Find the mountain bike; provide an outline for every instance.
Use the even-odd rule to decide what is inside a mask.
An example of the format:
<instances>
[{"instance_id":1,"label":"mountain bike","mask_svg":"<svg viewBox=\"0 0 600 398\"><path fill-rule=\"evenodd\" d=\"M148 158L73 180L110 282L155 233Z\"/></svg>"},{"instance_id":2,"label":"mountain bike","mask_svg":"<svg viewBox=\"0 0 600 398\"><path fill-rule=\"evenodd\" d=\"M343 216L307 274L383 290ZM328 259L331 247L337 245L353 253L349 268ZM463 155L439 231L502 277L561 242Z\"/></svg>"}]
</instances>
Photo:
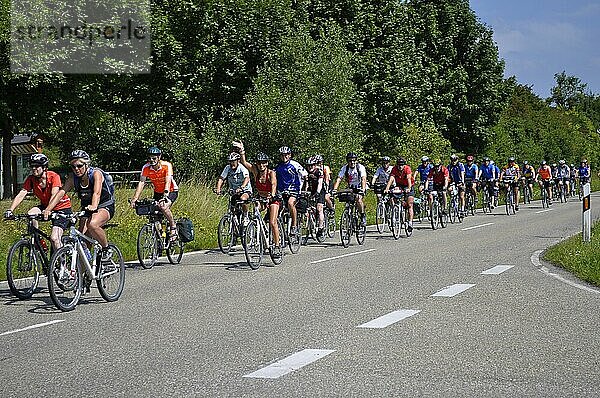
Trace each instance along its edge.
<instances>
[{"instance_id":1,"label":"mountain bike","mask_svg":"<svg viewBox=\"0 0 600 398\"><path fill-rule=\"evenodd\" d=\"M505 188L505 209L507 215L516 214L515 205L515 198L514 193L515 181L511 179L506 179L502 181Z\"/></svg>"},{"instance_id":2,"label":"mountain bike","mask_svg":"<svg viewBox=\"0 0 600 398\"><path fill-rule=\"evenodd\" d=\"M219 249L225 254L229 254L231 250L238 238L240 239L242 246L244 246L244 225L242 205L249 203L250 200L241 200L236 198L234 191L229 191L230 198L227 212L222 216L219 222L217 233ZM221 192L221 196L226 193Z\"/></svg>"},{"instance_id":3,"label":"mountain bike","mask_svg":"<svg viewBox=\"0 0 600 398\"><path fill-rule=\"evenodd\" d=\"M140 265L145 269L150 269L155 265L161 255L164 249L171 264L180 264L184 251L184 244L177 234L172 239L168 221L158 206L159 201L151 199L138 200L135 204L135 209L137 216L147 216L147 223L140 228L137 238L137 254Z\"/></svg>"},{"instance_id":4,"label":"mountain bike","mask_svg":"<svg viewBox=\"0 0 600 398\"><path fill-rule=\"evenodd\" d=\"M268 204L270 200L262 198L254 198L250 200L254 205L254 210L250 218L250 222L245 229L245 235L244 239L245 243L244 248L245 255L248 265L254 270L258 269L261 265L265 251L269 253L271 260L275 265L281 264L283 259L282 247L276 248L273 233L268 222L267 223L260 212L261 204ZM284 238L283 227L278 221L280 241Z\"/></svg>"},{"instance_id":5,"label":"mountain bike","mask_svg":"<svg viewBox=\"0 0 600 398\"><path fill-rule=\"evenodd\" d=\"M360 245L364 244L366 233L366 226L362 221L356 207L356 199L357 195L351 190L338 191L336 195L339 201L345 203L344 211L341 216L339 226L341 242L344 248L348 247L350 243L351 237L354 233L356 235L357 243Z\"/></svg>"},{"instance_id":6,"label":"mountain bike","mask_svg":"<svg viewBox=\"0 0 600 398\"><path fill-rule=\"evenodd\" d=\"M44 221L43 215L15 214L5 220L13 220L18 222L27 221L27 226L20 240L16 241L9 250L6 266L6 274L8 283L11 293L20 299L28 299L33 295L39 283L39 279L40 275L46 275L50 260L50 256L48 252L50 241L50 237L34 225L34 221Z\"/></svg>"},{"instance_id":7,"label":"mountain bike","mask_svg":"<svg viewBox=\"0 0 600 398\"><path fill-rule=\"evenodd\" d=\"M118 300L123 292L125 280L125 266L122 254L118 247L110 242L108 246L111 257L103 261L101 257L101 245L94 239L80 232L75 226L79 218L90 215L86 210L68 215L57 214L57 216L68 218L70 226L68 235L63 237L63 246L53 254L47 276L48 288L52 301L62 311L71 311L76 307L84 291L88 291L92 282L96 281L99 292L103 299L109 302ZM92 249L88 249L88 244Z\"/></svg>"},{"instance_id":8,"label":"mountain bike","mask_svg":"<svg viewBox=\"0 0 600 398\"><path fill-rule=\"evenodd\" d=\"M448 201L448 215L451 223L457 223L455 222L463 223L464 214L460 210L460 201L459 192L458 188L455 183L451 183L449 187L450 194L450 198Z\"/></svg>"}]
</instances>

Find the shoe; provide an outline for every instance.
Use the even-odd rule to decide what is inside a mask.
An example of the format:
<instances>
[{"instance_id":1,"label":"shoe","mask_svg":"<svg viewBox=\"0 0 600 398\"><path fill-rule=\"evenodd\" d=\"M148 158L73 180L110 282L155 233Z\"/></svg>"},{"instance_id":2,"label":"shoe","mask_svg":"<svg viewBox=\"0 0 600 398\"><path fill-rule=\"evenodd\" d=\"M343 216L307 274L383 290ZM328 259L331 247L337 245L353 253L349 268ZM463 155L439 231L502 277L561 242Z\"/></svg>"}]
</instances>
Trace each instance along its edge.
<instances>
[{"instance_id":1,"label":"shoe","mask_svg":"<svg viewBox=\"0 0 600 398\"><path fill-rule=\"evenodd\" d=\"M492 210L496 207L495 206L494 204L491 204L490 207Z\"/></svg>"},{"instance_id":2,"label":"shoe","mask_svg":"<svg viewBox=\"0 0 600 398\"><path fill-rule=\"evenodd\" d=\"M409 233L413 231L413 228L412 223L409 223L407 229Z\"/></svg>"},{"instance_id":3,"label":"shoe","mask_svg":"<svg viewBox=\"0 0 600 398\"><path fill-rule=\"evenodd\" d=\"M515 206L515 211L519 211L519 206Z\"/></svg>"},{"instance_id":4,"label":"shoe","mask_svg":"<svg viewBox=\"0 0 600 398\"><path fill-rule=\"evenodd\" d=\"M113 254L113 250L108 247L107 248L103 248L101 252L101 262L110 262Z\"/></svg>"}]
</instances>

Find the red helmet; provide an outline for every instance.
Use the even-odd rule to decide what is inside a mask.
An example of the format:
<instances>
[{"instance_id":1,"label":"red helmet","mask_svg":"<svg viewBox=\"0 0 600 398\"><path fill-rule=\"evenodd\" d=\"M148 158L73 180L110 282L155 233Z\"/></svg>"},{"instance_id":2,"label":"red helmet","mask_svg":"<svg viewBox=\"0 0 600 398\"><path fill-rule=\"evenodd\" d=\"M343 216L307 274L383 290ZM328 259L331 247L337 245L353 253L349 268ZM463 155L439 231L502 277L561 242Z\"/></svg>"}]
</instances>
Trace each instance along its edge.
<instances>
[{"instance_id":1,"label":"red helmet","mask_svg":"<svg viewBox=\"0 0 600 398\"><path fill-rule=\"evenodd\" d=\"M473 161L474 159L475 158L471 155L468 155L466 158L467 161Z\"/></svg>"}]
</instances>

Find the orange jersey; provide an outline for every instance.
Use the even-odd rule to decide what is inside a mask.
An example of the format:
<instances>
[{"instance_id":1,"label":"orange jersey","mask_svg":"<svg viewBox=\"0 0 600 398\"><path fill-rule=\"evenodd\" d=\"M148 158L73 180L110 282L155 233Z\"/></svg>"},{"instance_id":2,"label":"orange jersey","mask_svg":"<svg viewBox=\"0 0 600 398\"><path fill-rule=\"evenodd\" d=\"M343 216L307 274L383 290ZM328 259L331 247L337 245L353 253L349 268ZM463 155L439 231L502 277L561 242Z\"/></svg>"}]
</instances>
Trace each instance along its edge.
<instances>
[{"instance_id":1,"label":"orange jersey","mask_svg":"<svg viewBox=\"0 0 600 398\"><path fill-rule=\"evenodd\" d=\"M538 170L538 174L542 180L547 180L551 179L551 169L548 167L540 167Z\"/></svg>"},{"instance_id":2,"label":"orange jersey","mask_svg":"<svg viewBox=\"0 0 600 398\"><path fill-rule=\"evenodd\" d=\"M152 167L149 163L145 164L142 169L141 175L149 179L152 183L154 187L154 192L163 193L165 189L167 176L173 176L173 171L172 164L169 162L161 160L159 163L160 168L157 170ZM171 179L170 192L178 190L178 187L174 180Z\"/></svg>"}]
</instances>

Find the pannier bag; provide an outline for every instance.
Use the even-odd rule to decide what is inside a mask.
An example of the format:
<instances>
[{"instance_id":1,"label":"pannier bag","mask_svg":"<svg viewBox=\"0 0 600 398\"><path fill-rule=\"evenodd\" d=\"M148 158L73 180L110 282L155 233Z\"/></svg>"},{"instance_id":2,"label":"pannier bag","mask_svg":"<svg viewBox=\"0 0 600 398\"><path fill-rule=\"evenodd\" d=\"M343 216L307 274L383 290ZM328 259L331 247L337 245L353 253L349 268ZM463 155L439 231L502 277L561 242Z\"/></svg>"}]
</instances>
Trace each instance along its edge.
<instances>
[{"instance_id":1,"label":"pannier bag","mask_svg":"<svg viewBox=\"0 0 600 398\"><path fill-rule=\"evenodd\" d=\"M340 191L342 192L338 192L338 200L341 202L349 202L351 203L355 201L355 197L356 195L351 191Z\"/></svg>"},{"instance_id":2,"label":"pannier bag","mask_svg":"<svg viewBox=\"0 0 600 398\"><path fill-rule=\"evenodd\" d=\"M194 227L191 219L187 218L180 218L176 223L179 236L180 240L185 243L190 242L194 240Z\"/></svg>"}]
</instances>

